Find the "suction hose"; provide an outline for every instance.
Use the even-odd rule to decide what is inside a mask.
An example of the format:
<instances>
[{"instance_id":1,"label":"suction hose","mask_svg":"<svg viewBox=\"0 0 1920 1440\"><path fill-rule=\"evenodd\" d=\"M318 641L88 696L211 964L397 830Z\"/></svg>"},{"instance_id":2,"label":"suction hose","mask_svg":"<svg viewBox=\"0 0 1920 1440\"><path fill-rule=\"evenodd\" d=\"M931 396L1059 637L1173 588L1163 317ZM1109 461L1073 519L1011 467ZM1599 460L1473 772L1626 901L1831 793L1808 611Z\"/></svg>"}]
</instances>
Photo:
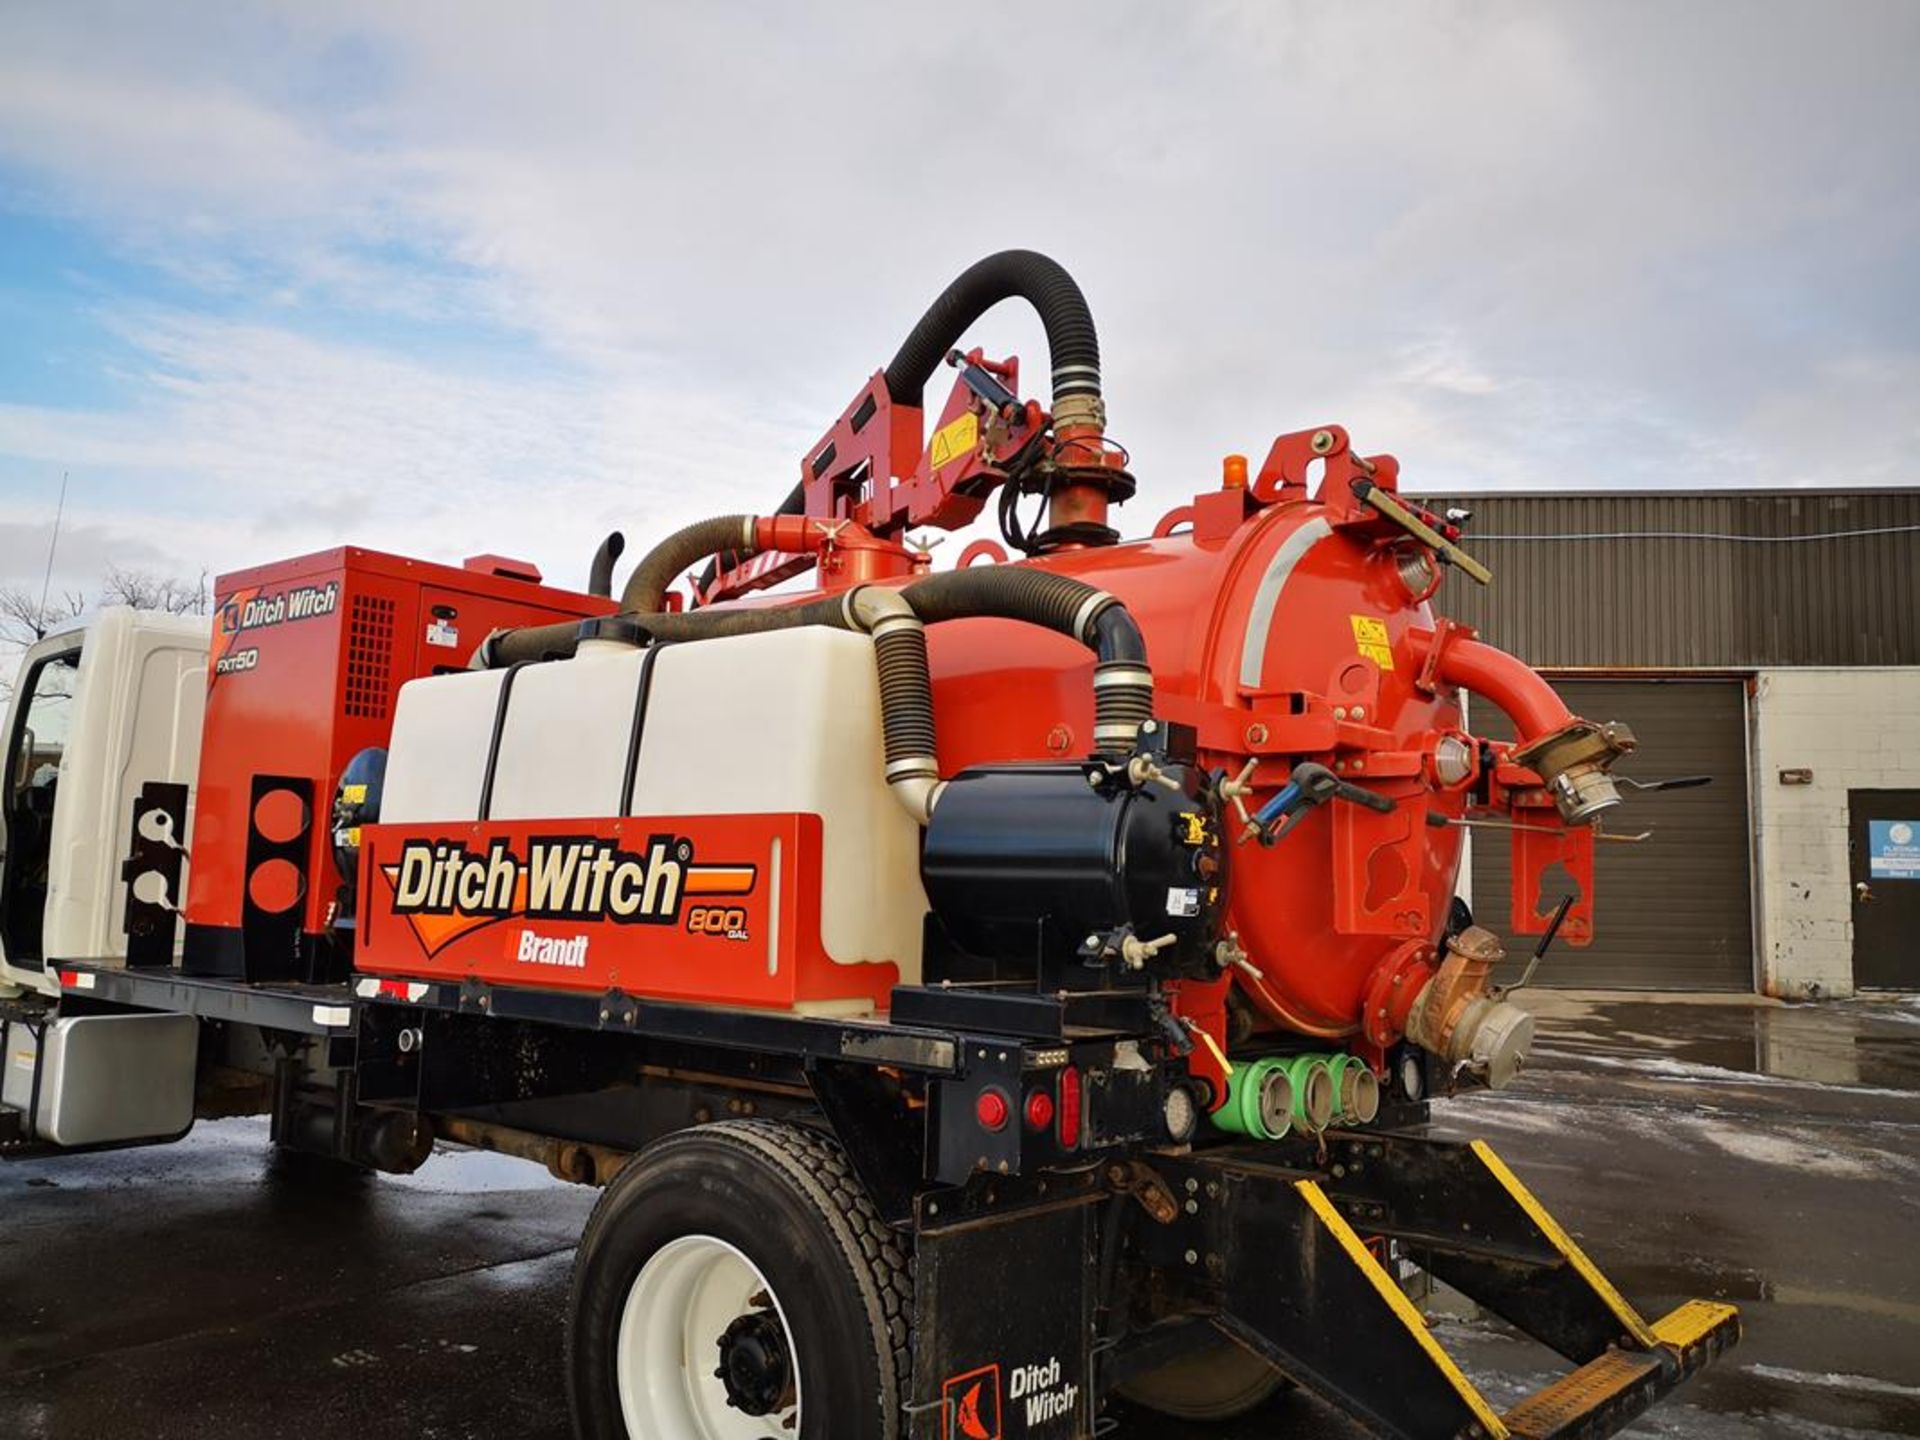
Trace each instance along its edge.
<instances>
[{"instance_id":1,"label":"suction hose","mask_svg":"<svg viewBox=\"0 0 1920 1440\"><path fill-rule=\"evenodd\" d=\"M895 403L922 406L925 385L969 327L997 302L1016 297L1027 300L1039 315L1047 337L1051 363L1052 411L1056 426L1079 424L1105 428L1098 339L1090 309L1076 281L1053 259L1029 250L1007 250L991 255L969 267L940 294L912 330L883 373L889 396ZM728 516L696 523L668 538L645 556L628 580L621 608L638 613L657 613L668 584L687 567L708 560L699 582L704 589L723 563L730 565L758 551L749 531L744 542L724 527L753 518ZM799 482L774 514L805 514L805 481Z\"/></svg>"},{"instance_id":2,"label":"suction hose","mask_svg":"<svg viewBox=\"0 0 1920 1440\"><path fill-rule=\"evenodd\" d=\"M634 567L623 590L621 608L629 614L652 615L662 610L667 589L680 574L698 562L726 553L749 557L758 551L755 515L725 515L694 522L655 545Z\"/></svg>"},{"instance_id":3,"label":"suction hose","mask_svg":"<svg viewBox=\"0 0 1920 1440\"><path fill-rule=\"evenodd\" d=\"M1057 262L1034 251L1015 249L992 254L971 266L952 282L926 311L885 369L884 379L893 402L918 407L923 404L925 384L971 325L993 305L1015 296L1027 300L1037 311L1045 329L1052 368L1053 409L1057 420L1062 400L1086 396L1095 408L1100 404L1101 384L1098 340L1090 310L1076 282Z\"/></svg>"}]
</instances>

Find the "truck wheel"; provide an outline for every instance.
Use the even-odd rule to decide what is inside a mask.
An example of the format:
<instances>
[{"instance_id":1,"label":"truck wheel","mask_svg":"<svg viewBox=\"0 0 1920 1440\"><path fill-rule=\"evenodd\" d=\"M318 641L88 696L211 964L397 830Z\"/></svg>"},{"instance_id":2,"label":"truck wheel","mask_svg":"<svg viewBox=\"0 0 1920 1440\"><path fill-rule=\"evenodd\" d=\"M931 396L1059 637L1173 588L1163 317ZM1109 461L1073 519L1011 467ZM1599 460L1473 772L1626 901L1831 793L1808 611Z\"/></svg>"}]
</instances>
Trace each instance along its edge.
<instances>
[{"instance_id":1,"label":"truck wheel","mask_svg":"<svg viewBox=\"0 0 1920 1440\"><path fill-rule=\"evenodd\" d=\"M576 1433L588 1440L898 1440L908 1366L912 1285L906 1248L880 1218L836 1143L810 1132L770 1121L729 1121L679 1132L650 1146L607 1187L586 1227L573 1268L566 1369Z\"/></svg>"},{"instance_id":2,"label":"truck wheel","mask_svg":"<svg viewBox=\"0 0 1920 1440\"><path fill-rule=\"evenodd\" d=\"M1291 1382L1262 1358L1225 1339L1117 1386L1120 1395L1131 1402L1174 1419L1196 1422L1227 1422L1259 1408Z\"/></svg>"}]
</instances>

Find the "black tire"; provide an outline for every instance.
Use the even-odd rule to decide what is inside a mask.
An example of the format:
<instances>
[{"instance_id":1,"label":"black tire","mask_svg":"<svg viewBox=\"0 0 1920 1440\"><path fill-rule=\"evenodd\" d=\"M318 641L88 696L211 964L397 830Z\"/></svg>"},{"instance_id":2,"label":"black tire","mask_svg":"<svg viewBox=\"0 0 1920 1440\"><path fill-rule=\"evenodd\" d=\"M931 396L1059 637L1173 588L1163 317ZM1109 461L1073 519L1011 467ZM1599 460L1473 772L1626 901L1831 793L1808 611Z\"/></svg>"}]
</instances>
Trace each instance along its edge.
<instances>
[{"instance_id":1,"label":"black tire","mask_svg":"<svg viewBox=\"0 0 1920 1440\"><path fill-rule=\"evenodd\" d=\"M1224 1338L1216 1343L1125 1382L1117 1389L1123 1398L1143 1408L1181 1421L1222 1423L1237 1419L1263 1406L1290 1383L1285 1376L1261 1358Z\"/></svg>"},{"instance_id":2,"label":"black tire","mask_svg":"<svg viewBox=\"0 0 1920 1440\"><path fill-rule=\"evenodd\" d=\"M615 1369L621 1316L644 1263L670 1241L693 1235L709 1236L733 1246L759 1270L784 1310L797 1360L802 1402L799 1440L899 1440L909 1367L912 1282L907 1248L880 1218L837 1143L810 1131L768 1121L729 1121L678 1132L645 1149L605 1190L585 1229L573 1269L565 1361L575 1430L583 1440L675 1440L668 1436L628 1435Z\"/></svg>"}]
</instances>

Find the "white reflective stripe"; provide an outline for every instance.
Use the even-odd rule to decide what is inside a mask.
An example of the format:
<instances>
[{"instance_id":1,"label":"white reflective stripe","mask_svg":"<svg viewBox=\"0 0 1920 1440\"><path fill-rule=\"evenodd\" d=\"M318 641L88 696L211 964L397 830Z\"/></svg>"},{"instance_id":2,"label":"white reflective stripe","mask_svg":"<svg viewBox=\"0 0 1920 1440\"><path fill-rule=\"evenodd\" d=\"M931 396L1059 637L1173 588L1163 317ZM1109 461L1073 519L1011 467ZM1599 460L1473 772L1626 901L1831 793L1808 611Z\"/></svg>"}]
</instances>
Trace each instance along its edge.
<instances>
[{"instance_id":1,"label":"white reflective stripe","mask_svg":"<svg viewBox=\"0 0 1920 1440\"><path fill-rule=\"evenodd\" d=\"M373 998L379 994L381 982L376 978L368 977L356 981L355 990L358 995L364 998Z\"/></svg>"},{"instance_id":2,"label":"white reflective stripe","mask_svg":"<svg viewBox=\"0 0 1920 1440\"><path fill-rule=\"evenodd\" d=\"M352 1023L352 1007L340 1006L314 1005L312 1009L313 1020L318 1025L335 1028L344 1027Z\"/></svg>"},{"instance_id":3,"label":"white reflective stripe","mask_svg":"<svg viewBox=\"0 0 1920 1440\"><path fill-rule=\"evenodd\" d=\"M98 977L92 973L82 972L74 972L71 978L71 988L89 990L96 988Z\"/></svg>"},{"instance_id":4,"label":"white reflective stripe","mask_svg":"<svg viewBox=\"0 0 1920 1440\"><path fill-rule=\"evenodd\" d=\"M408 986L407 998L411 1001L419 1001L425 998L430 990L430 985L423 983L415 983Z\"/></svg>"},{"instance_id":5,"label":"white reflective stripe","mask_svg":"<svg viewBox=\"0 0 1920 1440\"><path fill-rule=\"evenodd\" d=\"M781 872L782 842L776 835L771 841L769 861L769 912L767 924L767 975L772 976L778 973L779 952L781 931Z\"/></svg>"},{"instance_id":6,"label":"white reflective stripe","mask_svg":"<svg viewBox=\"0 0 1920 1440\"><path fill-rule=\"evenodd\" d=\"M1305 522L1292 532L1273 555L1260 581L1249 612L1240 670L1240 684L1246 689L1258 689L1262 683L1265 657L1272 621L1284 587L1296 567L1314 545L1331 534L1332 526L1324 517L1317 517Z\"/></svg>"}]
</instances>

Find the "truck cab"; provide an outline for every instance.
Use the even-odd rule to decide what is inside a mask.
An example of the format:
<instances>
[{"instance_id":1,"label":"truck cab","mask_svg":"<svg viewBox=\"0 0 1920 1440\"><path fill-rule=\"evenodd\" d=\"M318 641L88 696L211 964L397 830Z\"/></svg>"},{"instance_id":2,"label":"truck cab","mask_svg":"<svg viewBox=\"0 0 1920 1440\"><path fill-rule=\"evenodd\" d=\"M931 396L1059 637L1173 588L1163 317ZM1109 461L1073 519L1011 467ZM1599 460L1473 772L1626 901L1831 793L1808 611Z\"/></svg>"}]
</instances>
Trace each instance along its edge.
<instances>
[{"instance_id":1,"label":"truck cab","mask_svg":"<svg viewBox=\"0 0 1920 1440\"><path fill-rule=\"evenodd\" d=\"M54 963L62 959L125 960L127 884L124 874L138 795L152 781L188 786L188 831L205 704L210 622L205 617L168 615L116 607L103 610L86 626L48 636L25 652L12 694L4 734L4 790L0 792L0 996L29 991L57 995ZM177 910L183 892L159 898Z\"/></svg>"}]
</instances>

